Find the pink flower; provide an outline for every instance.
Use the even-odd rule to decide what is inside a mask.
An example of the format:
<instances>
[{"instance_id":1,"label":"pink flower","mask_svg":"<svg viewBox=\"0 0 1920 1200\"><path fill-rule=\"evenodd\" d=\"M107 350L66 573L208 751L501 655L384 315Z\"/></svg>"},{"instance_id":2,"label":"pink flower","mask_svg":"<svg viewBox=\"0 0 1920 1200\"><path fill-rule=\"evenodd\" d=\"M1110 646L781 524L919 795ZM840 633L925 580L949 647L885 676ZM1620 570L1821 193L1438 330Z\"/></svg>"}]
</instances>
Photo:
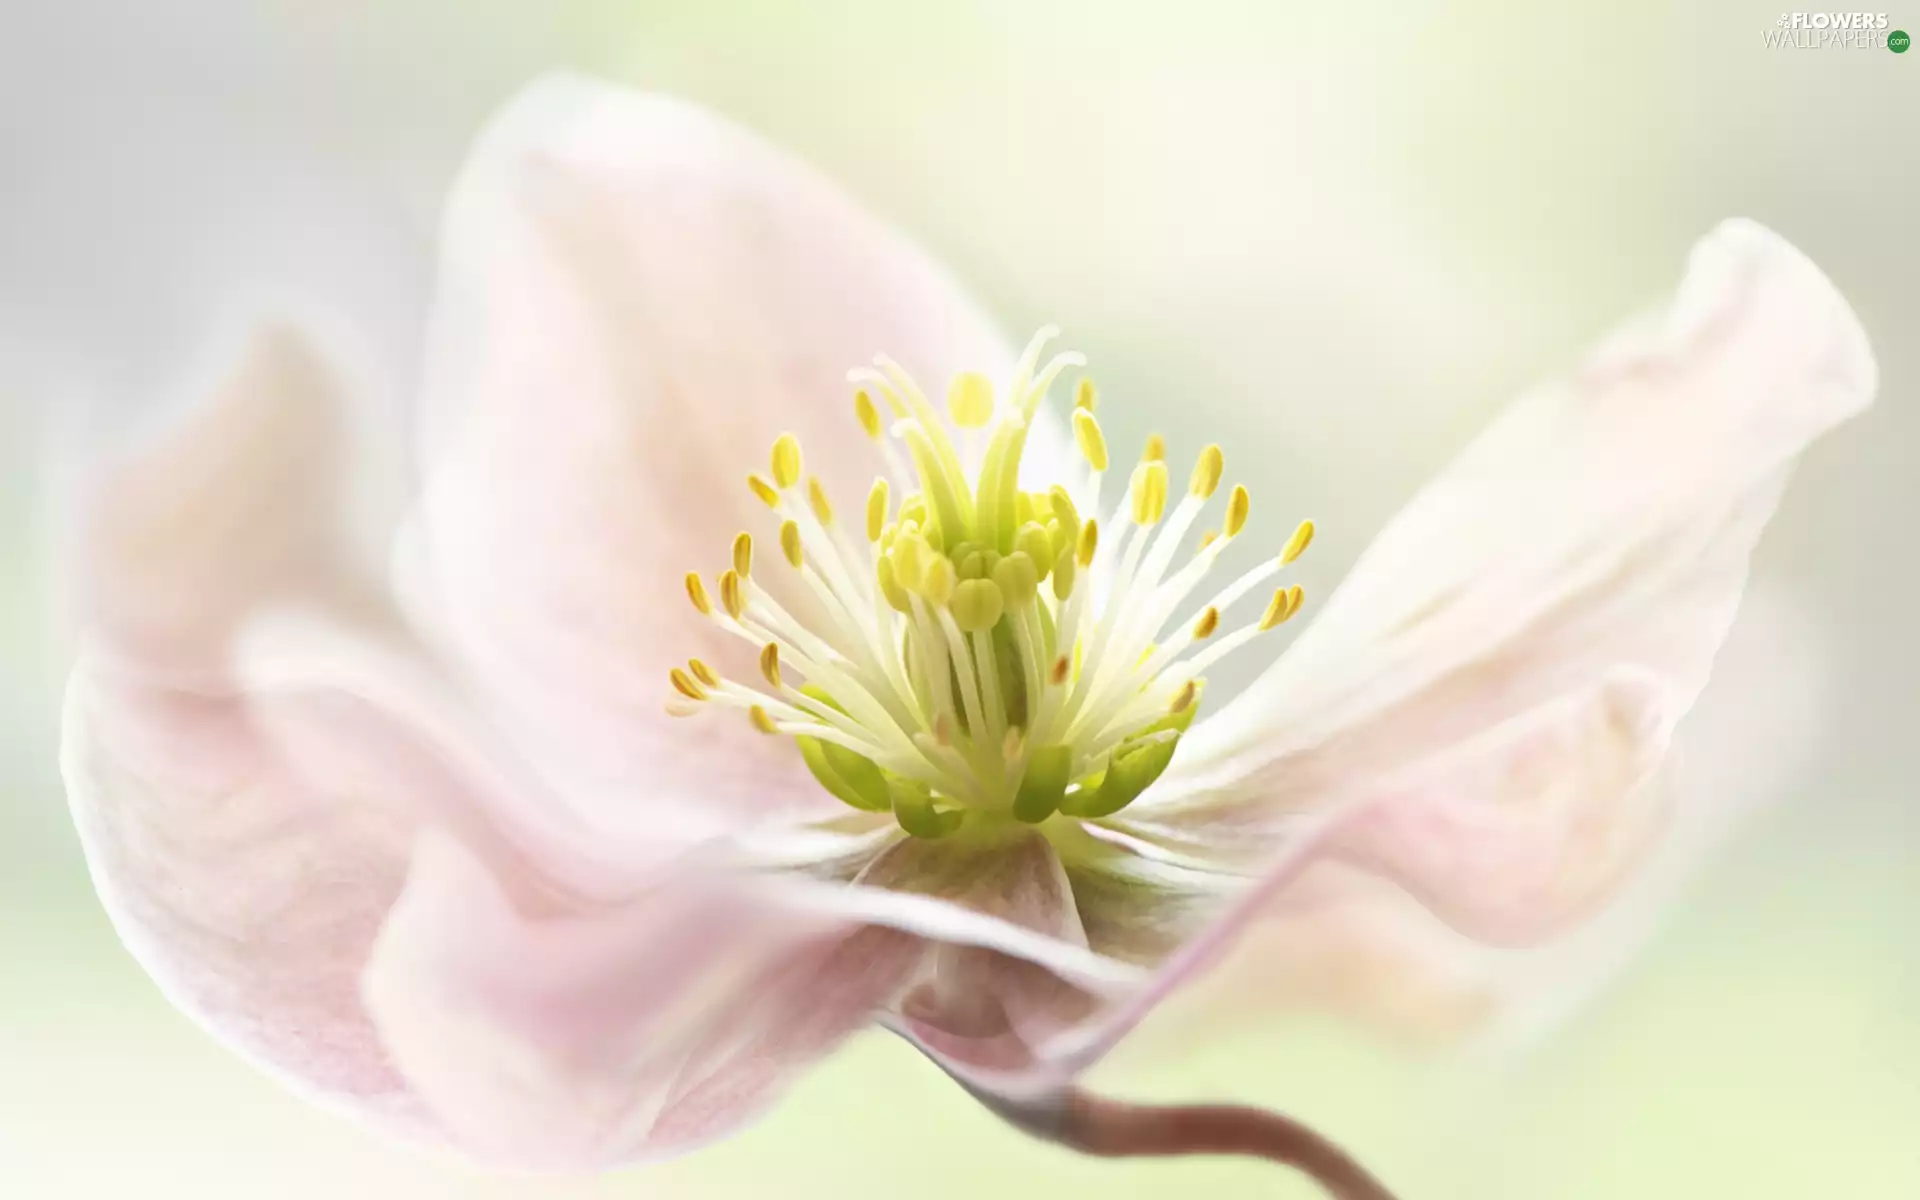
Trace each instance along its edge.
<instances>
[{"instance_id":1,"label":"pink flower","mask_svg":"<svg viewBox=\"0 0 1920 1200\"><path fill-rule=\"evenodd\" d=\"M501 1163L580 1168L673 1154L736 1129L849 1033L876 1020L912 1038L994 1104L1054 1094L1196 969L1236 950L1236 930L1283 907L1296 925L1358 909L1393 981L1394 911L1345 901L1392 889L1468 938L1507 944L1550 938L1602 904L1655 843L1671 804L1672 730L1698 694L1743 590L1748 556L1804 447L1870 402L1876 373L1862 330L1829 281L1776 235L1731 221L1698 244L1673 304L1516 405L1385 529L1336 594L1316 604L1285 578L1313 526L1252 519L1217 447L1177 470L1156 445L1133 466L1110 454L1084 382L1069 427L1043 402L1077 355L1016 357L973 304L914 248L805 167L688 105L565 80L532 88L484 134L450 201L425 385L406 438L393 435L330 343L299 324L262 324L185 422L104 475L82 512L71 568L85 642L68 691L65 773L98 888L128 945L176 1003L241 1052L318 1097ZM1313 622L1246 692L1214 705L1199 685L1213 661L1251 654L1306 605ZM1208 574L1223 547L1259 535L1277 552L1225 591ZM911 381L952 382L944 414Z\"/></svg>"}]
</instances>

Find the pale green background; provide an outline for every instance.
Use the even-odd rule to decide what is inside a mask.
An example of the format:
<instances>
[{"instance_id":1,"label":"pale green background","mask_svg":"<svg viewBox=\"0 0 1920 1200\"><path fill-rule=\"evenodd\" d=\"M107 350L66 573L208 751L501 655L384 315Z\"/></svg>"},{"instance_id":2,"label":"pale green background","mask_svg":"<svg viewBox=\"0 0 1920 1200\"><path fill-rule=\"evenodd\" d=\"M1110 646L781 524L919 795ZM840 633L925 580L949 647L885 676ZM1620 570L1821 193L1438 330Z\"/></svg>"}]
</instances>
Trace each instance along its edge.
<instances>
[{"instance_id":1,"label":"pale green background","mask_svg":"<svg viewBox=\"0 0 1920 1200\"><path fill-rule=\"evenodd\" d=\"M798 149L950 260L1015 330L1057 320L1094 359L1123 439L1160 427L1188 446L1207 436L1270 464L1261 513L1311 511L1324 530L1306 579L1322 595L1374 528L1512 392L1671 283L1687 243L1723 215L1749 214L1779 228L1826 268L1861 312L1883 364L1881 406L1809 459L1760 555L1759 582L1799 641L1776 672L1761 664L1705 701L1735 729L1745 700L1791 692L1801 745L1767 782L1783 801L1745 826L1613 986L1524 1054L1419 1062L1329 1023L1296 1019L1171 1058L1118 1060L1101 1078L1115 1091L1279 1104L1335 1132L1414 1199L1920 1196L1920 809L1914 802L1920 425L1913 414L1919 53L1766 50L1770 5L1167 4L555 4L487 2L121 3L0 0L0 662L0 1197L989 1196L1308 1195L1290 1179L1239 1163L1116 1165L1079 1161L1000 1128L898 1045L861 1040L739 1139L671 1166L571 1184L487 1179L386 1144L286 1096L171 1012L118 946L91 895L59 795L55 716L64 647L46 580L60 493L75 451L152 400L235 295L263 286L314 292L355 315L401 380L413 373L437 196L478 120L532 71L563 63L694 96Z\"/></svg>"}]
</instances>

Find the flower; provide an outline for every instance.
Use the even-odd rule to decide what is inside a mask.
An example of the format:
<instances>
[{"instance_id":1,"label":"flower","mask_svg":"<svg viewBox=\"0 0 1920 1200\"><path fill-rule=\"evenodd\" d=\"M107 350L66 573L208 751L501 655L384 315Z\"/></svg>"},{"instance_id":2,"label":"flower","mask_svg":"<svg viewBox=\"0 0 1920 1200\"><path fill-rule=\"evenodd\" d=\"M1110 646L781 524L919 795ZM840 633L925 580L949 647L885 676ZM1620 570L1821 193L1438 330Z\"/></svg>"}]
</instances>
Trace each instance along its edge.
<instances>
[{"instance_id":1,"label":"flower","mask_svg":"<svg viewBox=\"0 0 1920 1200\"><path fill-rule=\"evenodd\" d=\"M531 88L483 136L450 201L424 390L399 437L333 337L297 321L258 325L186 420L102 475L77 519L70 575L83 641L66 702L64 774L98 889L129 947L175 1002L244 1054L321 1098L498 1162L589 1167L678 1152L734 1129L849 1033L877 1019L910 1037L986 1097L1063 1084L1275 905L1394 889L1470 938L1503 943L1549 938L1601 904L1656 839L1670 803L1671 733L1700 690L1743 590L1748 556L1801 450L1870 401L1876 373L1858 322L1813 265L1765 229L1730 221L1698 244L1673 305L1624 331L1570 377L1524 397L1392 522L1279 660L1238 696L1214 706L1203 673L1309 603L1283 573L1314 528L1287 522L1268 561L1212 598L1204 580L1221 547L1260 528L1218 448L1203 450L1185 485L1156 444L1103 496L1093 486L1112 464L1089 385L1077 385L1070 434L1044 400L1076 355L1013 354L946 275L809 170L689 105L564 79ZM1278 579L1257 615L1233 616L1233 601ZM914 380L949 386L944 417ZM1210 510L1220 537L1186 539Z\"/></svg>"}]
</instances>

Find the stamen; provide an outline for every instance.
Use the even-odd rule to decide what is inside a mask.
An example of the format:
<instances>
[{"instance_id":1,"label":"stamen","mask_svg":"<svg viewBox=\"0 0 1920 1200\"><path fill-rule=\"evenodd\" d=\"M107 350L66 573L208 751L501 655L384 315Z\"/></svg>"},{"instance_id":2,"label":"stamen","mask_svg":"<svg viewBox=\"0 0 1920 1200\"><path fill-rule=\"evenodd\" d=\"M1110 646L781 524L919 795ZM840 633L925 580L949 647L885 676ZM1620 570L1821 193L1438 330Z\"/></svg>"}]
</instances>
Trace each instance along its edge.
<instances>
[{"instance_id":1,"label":"stamen","mask_svg":"<svg viewBox=\"0 0 1920 1200\"><path fill-rule=\"evenodd\" d=\"M1221 446L1212 443L1201 452L1190 479L1189 494L1196 499L1205 500L1213 495L1221 481L1224 468L1224 458Z\"/></svg>"},{"instance_id":2,"label":"stamen","mask_svg":"<svg viewBox=\"0 0 1920 1200\"><path fill-rule=\"evenodd\" d=\"M794 434L784 433L774 442L770 457L772 479L776 487L783 490L793 487L801 477L803 461L799 444Z\"/></svg>"},{"instance_id":3,"label":"stamen","mask_svg":"<svg viewBox=\"0 0 1920 1200\"><path fill-rule=\"evenodd\" d=\"M808 478L808 500L809 506L815 517L823 527L832 527L834 523L834 514L824 487L817 476Z\"/></svg>"},{"instance_id":4,"label":"stamen","mask_svg":"<svg viewBox=\"0 0 1920 1200\"><path fill-rule=\"evenodd\" d=\"M1084 458L1095 472L1104 472L1110 463L1104 436L1096 419L1089 408L1075 408L1073 416L1074 430L1077 444Z\"/></svg>"},{"instance_id":5,"label":"stamen","mask_svg":"<svg viewBox=\"0 0 1920 1200\"><path fill-rule=\"evenodd\" d=\"M1203 640L1211 636L1217 629L1221 617L1217 607L1210 606L1203 611L1200 617L1193 625L1191 633L1194 640Z\"/></svg>"},{"instance_id":6,"label":"stamen","mask_svg":"<svg viewBox=\"0 0 1920 1200\"><path fill-rule=\"evenodd\" d=\"M1290 588L1280 588L1276 589L1259 624L1260 631L1266 631L1288 620L1299 608L1303 600L1303 593L1299 585L1295 585Z\"/></svg>"},{"instance_id":7,"label":"stamen","mask_svg":"<svg viewBox=\"0 0 1920 1200\"><path fill-rule=\"evenodd\" d=\"M685 577L685 589L694 608L703 616L711 616L713 610L702 577L696 572L688 572Z\"/></svg>"},{"instance_id":8,"label":"stamen","mask_svg":"<svg viewBox=\"0 0 1920 1200\"><path fill-rule=\"evenodd\" d=\"M1245 486L1236 484L1230 495L1226 517L1223 527L1223 535L1230 539L1236 537L1243 529L1250 513L1250 496Z\"/></svg>"},{"instance_id":9,"label":"stamen","mask_svg":"<svg viewBox=\"0 0 1920 1200\"><path fill-rule=\"evenodd\" d=\"M1291 564L1307 549L1311 542L1315 531L1312 520L1303 520L1296 529L1280 555L1280 563L1284 565Z\"/></svg>"},{"instance_id":10,"label":"stamen","mask_svg":"<svg viewBox=\"0 0 1920 1200\"><path fill-rule=\"evenodd\" d=\"M669 677L675 691L690 700L698 702L708 699L707 694L695 680L682 668L676 667L670 670Z\"/></svg>"},{"instance_id":11,"label":"stamen","mask_svg":"<svg viewBox=\"0 0 1920 1200\"><path fill-rule=\"evenodd\" d=\"M1133 521L1138 526L1149 527L1158 523L1164 514L1167 489L1167 474L1164 461L1149 459L1135 468L1130 483L1130 495Z\"/></svg>"},{"instance_id":12,"label":"stamen","mask_svg":"<svg viewBox=\"0 0 1920 1200\"><path fill-rule=\"evenodd\" d=\"M1291 564L1310 544L1315 527L1303 521L1283 548L1193 610L1185 607L1251 513L1247 488L1232 487L1216 532L1200 534L1197 551L1176 565L1188 533L1223 483L1224 455L1219 444L1205 446L1171 508L1166 439L1150 436L1121 496L1098 495L1111 459L1090 377L1076 379L1071 417L1077 451L1094 473L1090 479L1021 485L1021 467L1031 422L1053 383L1085 360L1072 351L1041 358L1055 330L1048 328L1028 343L1004 391L978 372L954 376L938 409L900 365L884 357L851 372L855 420L886 462L852 528L838 523L823 479L806 475L799 441L785 432L771 446L768 475L748 475L749 488L776 514L778 547L813 599L802 621L753 578L753 536L739 533L714 595L698 572L685 575L685 590L696 611L754 647L760 680L729 679L699 657L671 670L668 712L681 717L713 705L742 711L757 731L795 737L806 764L827 791L862 811L892 814L907 835L943 838L985 810L1052 831L1058 823L1116 813L1155 782L1201 704L1207 668L1299 611L1304 599L1298 586L1277 590L1258 619L1217 637L1229 606ZM964 442L974 469L965 469L955 445Z\"/></svg>"},{"instance_id":13,"label":"stamen","mask_svg":"<svg viewBox=\"0 0 1920 1200\"><path fill-rule=\"evenodd\" d=\"M885 528L889 511L890 490L887 479L877 477L868 495L866 507L866 532L869 543L876 543L880 541Z\"/></svg>"},{"instance_id":14,"label":"stamen","mask_svg":"<svg viewBox=\"0 0 1920 1200\"><path fill-rule=\"evenodd\" d=\"M854 405L857 419L868 438L876 442L881 440L884 430L880 415L870 395L866 390L862 389L855 392Z\"/></svg>"},{"instance_id":15,"label":"stamen","mask_svg":"<svg viewBox=\"0 0 1920 1200\"><path fill-rule=\"evenodd\" d=\"M965 372L954 377L949 388L947 400L948 410L955 424L962 429L976 429L984 427L991 420L994 409L993 385L987 377L977 372Z\"/></svg>"}]
</instances>

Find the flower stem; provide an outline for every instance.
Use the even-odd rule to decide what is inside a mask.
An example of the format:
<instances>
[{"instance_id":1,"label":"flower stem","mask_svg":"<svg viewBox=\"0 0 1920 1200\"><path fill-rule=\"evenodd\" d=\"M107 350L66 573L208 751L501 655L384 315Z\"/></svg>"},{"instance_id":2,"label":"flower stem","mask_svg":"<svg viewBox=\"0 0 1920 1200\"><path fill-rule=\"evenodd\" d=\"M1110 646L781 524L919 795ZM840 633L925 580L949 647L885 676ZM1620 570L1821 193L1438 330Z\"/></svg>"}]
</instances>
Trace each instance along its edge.
<instances>
[{"instance_id":1,"label":"flower stem","mask_svg":"<svg viewBox=\"0 0 1920 1200\"><path fill-rule=\"evenodd\" d=\"M1033 1087L988 1080L936 1052L908 1027L897 1025L892 1028L996 1116L1029 1135L1086 1154L1102 1157L1164 1157L1194 1155L1231 1155L1258 1158L1294 1168L1316 1181L1333 1200L1395 1200L1394 1194L1340 1147L1300 1122L1276 1112L1242 1105L1141 1105L1097 1096L1071 1084Z\"/></svg>"},{"instance_id":2,"label":"flower stem","mask_svg":"<svg viewBox=\"0 0 1920 1200\"><path fill-rule=\"evenodd\" d=\"M1264 1109L1235 1105L1139 1105L1097 1097L1075 1088L1067 1093L1052 1130L1040 1136L1081 1152L1104 1157L1167 1156L1202 1154L1250 1156L1290 1166L1313 1178L1334 1200L1394 1200L1392 1193L1344 1150L1297 1120Z\"/></svg>"}]
</instances>

